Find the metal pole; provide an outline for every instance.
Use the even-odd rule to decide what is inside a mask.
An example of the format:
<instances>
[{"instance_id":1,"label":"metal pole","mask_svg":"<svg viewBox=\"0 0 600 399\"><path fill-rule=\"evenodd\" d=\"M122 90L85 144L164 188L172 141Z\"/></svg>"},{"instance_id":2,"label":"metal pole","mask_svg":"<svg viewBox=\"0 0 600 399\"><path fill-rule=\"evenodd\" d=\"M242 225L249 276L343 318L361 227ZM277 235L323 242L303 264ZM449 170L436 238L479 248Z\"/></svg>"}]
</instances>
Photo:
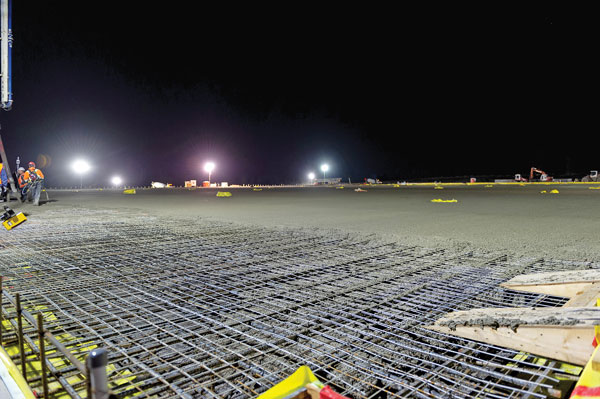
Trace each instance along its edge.
<instances>
[{"instance_id":1,"label":"metal pole","mask_svg":"<svg viewBox=\"0 0 600 399\"><path fill-rule=\"evenodd\" d=\"M13 193L16 193L17 191L14 179L10 170L10 168L7 157L6 156L5 150L2 139L0 134L0 161L3 165L6 170L6 171L11 189ZM0 128L1 130L1 125Z\"/></svg>"},{"instance_id":2,"label":"metal pole","mask_svg":"<svg viewBox=\"0 0 600 399\"><path fill-rule=\"evenodd\" d=\"M18 328L18 341L20 353L20 358L23 378L27 381L26 370L25 354L24 347L23 330L22 319L22 311L20 298L20 294L18 292L16 295L16 305Z\"/></svg>"},{"instance_id":3,"label":"metal pole","mask_svg":"<svg viewBox=\"0 0 600 399\"><path fill-rule=\"evenodd\" d=\"M106 369L108 356L108 352L103 347L92 351L88 354L86 365L89 371L91 387L92 399L108 399L109 397L108 381Z\"/></svg>"},{"instance_id":4,"label":"metal pole","mask_svg":"<svg viewBox=\"0 0 600 399\"><path fill-rule=\"evenodd\" d=\"M13 44L12 25L12 0L0 0L0 107L5 110L10 110L13 102L12 95L12 48Z\"/></svg>"},{"instance_id":5,"label":"metal pole","mask_svg":"<svg viewBox=\"0 0 600 399\"><path fill-rule=\"evenodd\" d=\"M43 392L44 398L49 398L49 393L47 377L45 349L44 331L43 322L43 315L39 312L37 316L38 328L38 334L39 344L40 358L42 377Z\"/></svg>"}]
</instances>

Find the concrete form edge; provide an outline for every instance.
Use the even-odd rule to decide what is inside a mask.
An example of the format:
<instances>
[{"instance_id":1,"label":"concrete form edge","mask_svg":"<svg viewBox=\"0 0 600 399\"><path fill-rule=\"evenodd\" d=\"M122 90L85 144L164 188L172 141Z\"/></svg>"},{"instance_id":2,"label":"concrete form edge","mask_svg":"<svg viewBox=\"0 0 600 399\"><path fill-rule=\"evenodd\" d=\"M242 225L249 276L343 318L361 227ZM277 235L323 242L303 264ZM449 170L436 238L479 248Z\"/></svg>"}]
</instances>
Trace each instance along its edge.
<instances>
[{"instance_id":1,"label":"concrete form edge","mask_svg":"<svg viewBox=\"0 0 600 399\"><path fill-rule=\"evenodd\" d=\"M11 395L11 399L35 399L36 397L12 360L3 347L0 347L0 377L3 381Z\"/></svg>"}]
</instances>

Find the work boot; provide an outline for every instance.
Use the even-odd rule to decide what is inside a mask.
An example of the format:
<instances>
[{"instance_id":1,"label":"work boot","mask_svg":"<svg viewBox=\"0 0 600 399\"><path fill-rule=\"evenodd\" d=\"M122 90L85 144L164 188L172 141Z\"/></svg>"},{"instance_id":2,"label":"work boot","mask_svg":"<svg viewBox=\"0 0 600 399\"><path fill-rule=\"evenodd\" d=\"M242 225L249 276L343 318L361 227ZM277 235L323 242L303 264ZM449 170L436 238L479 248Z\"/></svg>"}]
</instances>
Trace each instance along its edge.
<instances>
[{"instance_id":1,"label":"work boot","mask_svg":"<svg viewBox=\"0 0 600 399\"><path fill-rule=\"evenodd\" d=\"M33 203L34 206L39 206L39 200L35 200Z\"/></svg>"}]
</instances>

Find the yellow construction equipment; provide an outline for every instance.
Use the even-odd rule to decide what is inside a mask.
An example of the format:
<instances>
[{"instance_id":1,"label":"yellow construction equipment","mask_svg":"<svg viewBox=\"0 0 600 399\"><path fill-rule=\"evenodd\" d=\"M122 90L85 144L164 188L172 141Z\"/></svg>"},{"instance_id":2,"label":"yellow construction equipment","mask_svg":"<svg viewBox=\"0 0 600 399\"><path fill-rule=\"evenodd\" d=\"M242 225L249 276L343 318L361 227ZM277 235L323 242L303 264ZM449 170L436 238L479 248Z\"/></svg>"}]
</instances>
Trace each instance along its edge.
<instances>
[{"instance_id":1,"label":"yellow construction equipment","mask_svg":"<svg viewBox=\"0 0 600 399\"><path fill-rule=\"evenodd\" d=\"M27 220L26 216L22 212L16 213L10 208L4 205L5 212L0 216L0 220L2 221L2 225L7 229L5 230L10 230Z\"/></svg>"},{"instance_id":2,"label":"yellow construction equipment","mask_svg":"<svg viewBox=\"0 0 600 399\"><path fill-rule=\"evenodd\" d=\"M313 383L318 387L323 389L323 384L316 378L308 366L302 366L298 369L290 376L256 398L259 399L282 399L295 398L300 394L306 391L306 384Z\"/></svg>"}]
</instances>

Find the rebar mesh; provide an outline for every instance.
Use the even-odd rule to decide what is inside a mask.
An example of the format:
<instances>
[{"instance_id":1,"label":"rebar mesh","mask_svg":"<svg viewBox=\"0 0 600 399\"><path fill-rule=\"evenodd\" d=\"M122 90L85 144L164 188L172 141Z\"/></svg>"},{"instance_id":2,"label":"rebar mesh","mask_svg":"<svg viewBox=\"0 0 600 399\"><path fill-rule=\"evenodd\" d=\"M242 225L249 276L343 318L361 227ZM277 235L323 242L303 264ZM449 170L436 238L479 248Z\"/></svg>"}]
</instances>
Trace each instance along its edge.
<instances>
[{"instance_id":1,"label":"rebar mesh","mask_svg":"<svg viewBox=\"0 0 600 399\"><path fill-rule=\"evenodd\" d=\"M139 215L126 215L113 211L78 209L70 213L51 211L0 237L0 272L10 293L20 292L25 309L37 309L53 316L44 323L77 357L84 358L84 349L96 344L109 350L111 389L121 397L248 398L260 394L305 364L333 389L352 398L436 397L459 398L544 398L560 382L555 374L564 372L553 361L537 359L511 350L440 334L423 328L448 312L483 307L528 306L561 306L565 299L503 290L497 285L518 274L599 266L593 263L523 258L471 250L432 249L382 241L373 236L326 231L264 228L199 220L175 220ZM68 361L59 372L66 376L78 372Z\"/></svg>"}]
</instances>

